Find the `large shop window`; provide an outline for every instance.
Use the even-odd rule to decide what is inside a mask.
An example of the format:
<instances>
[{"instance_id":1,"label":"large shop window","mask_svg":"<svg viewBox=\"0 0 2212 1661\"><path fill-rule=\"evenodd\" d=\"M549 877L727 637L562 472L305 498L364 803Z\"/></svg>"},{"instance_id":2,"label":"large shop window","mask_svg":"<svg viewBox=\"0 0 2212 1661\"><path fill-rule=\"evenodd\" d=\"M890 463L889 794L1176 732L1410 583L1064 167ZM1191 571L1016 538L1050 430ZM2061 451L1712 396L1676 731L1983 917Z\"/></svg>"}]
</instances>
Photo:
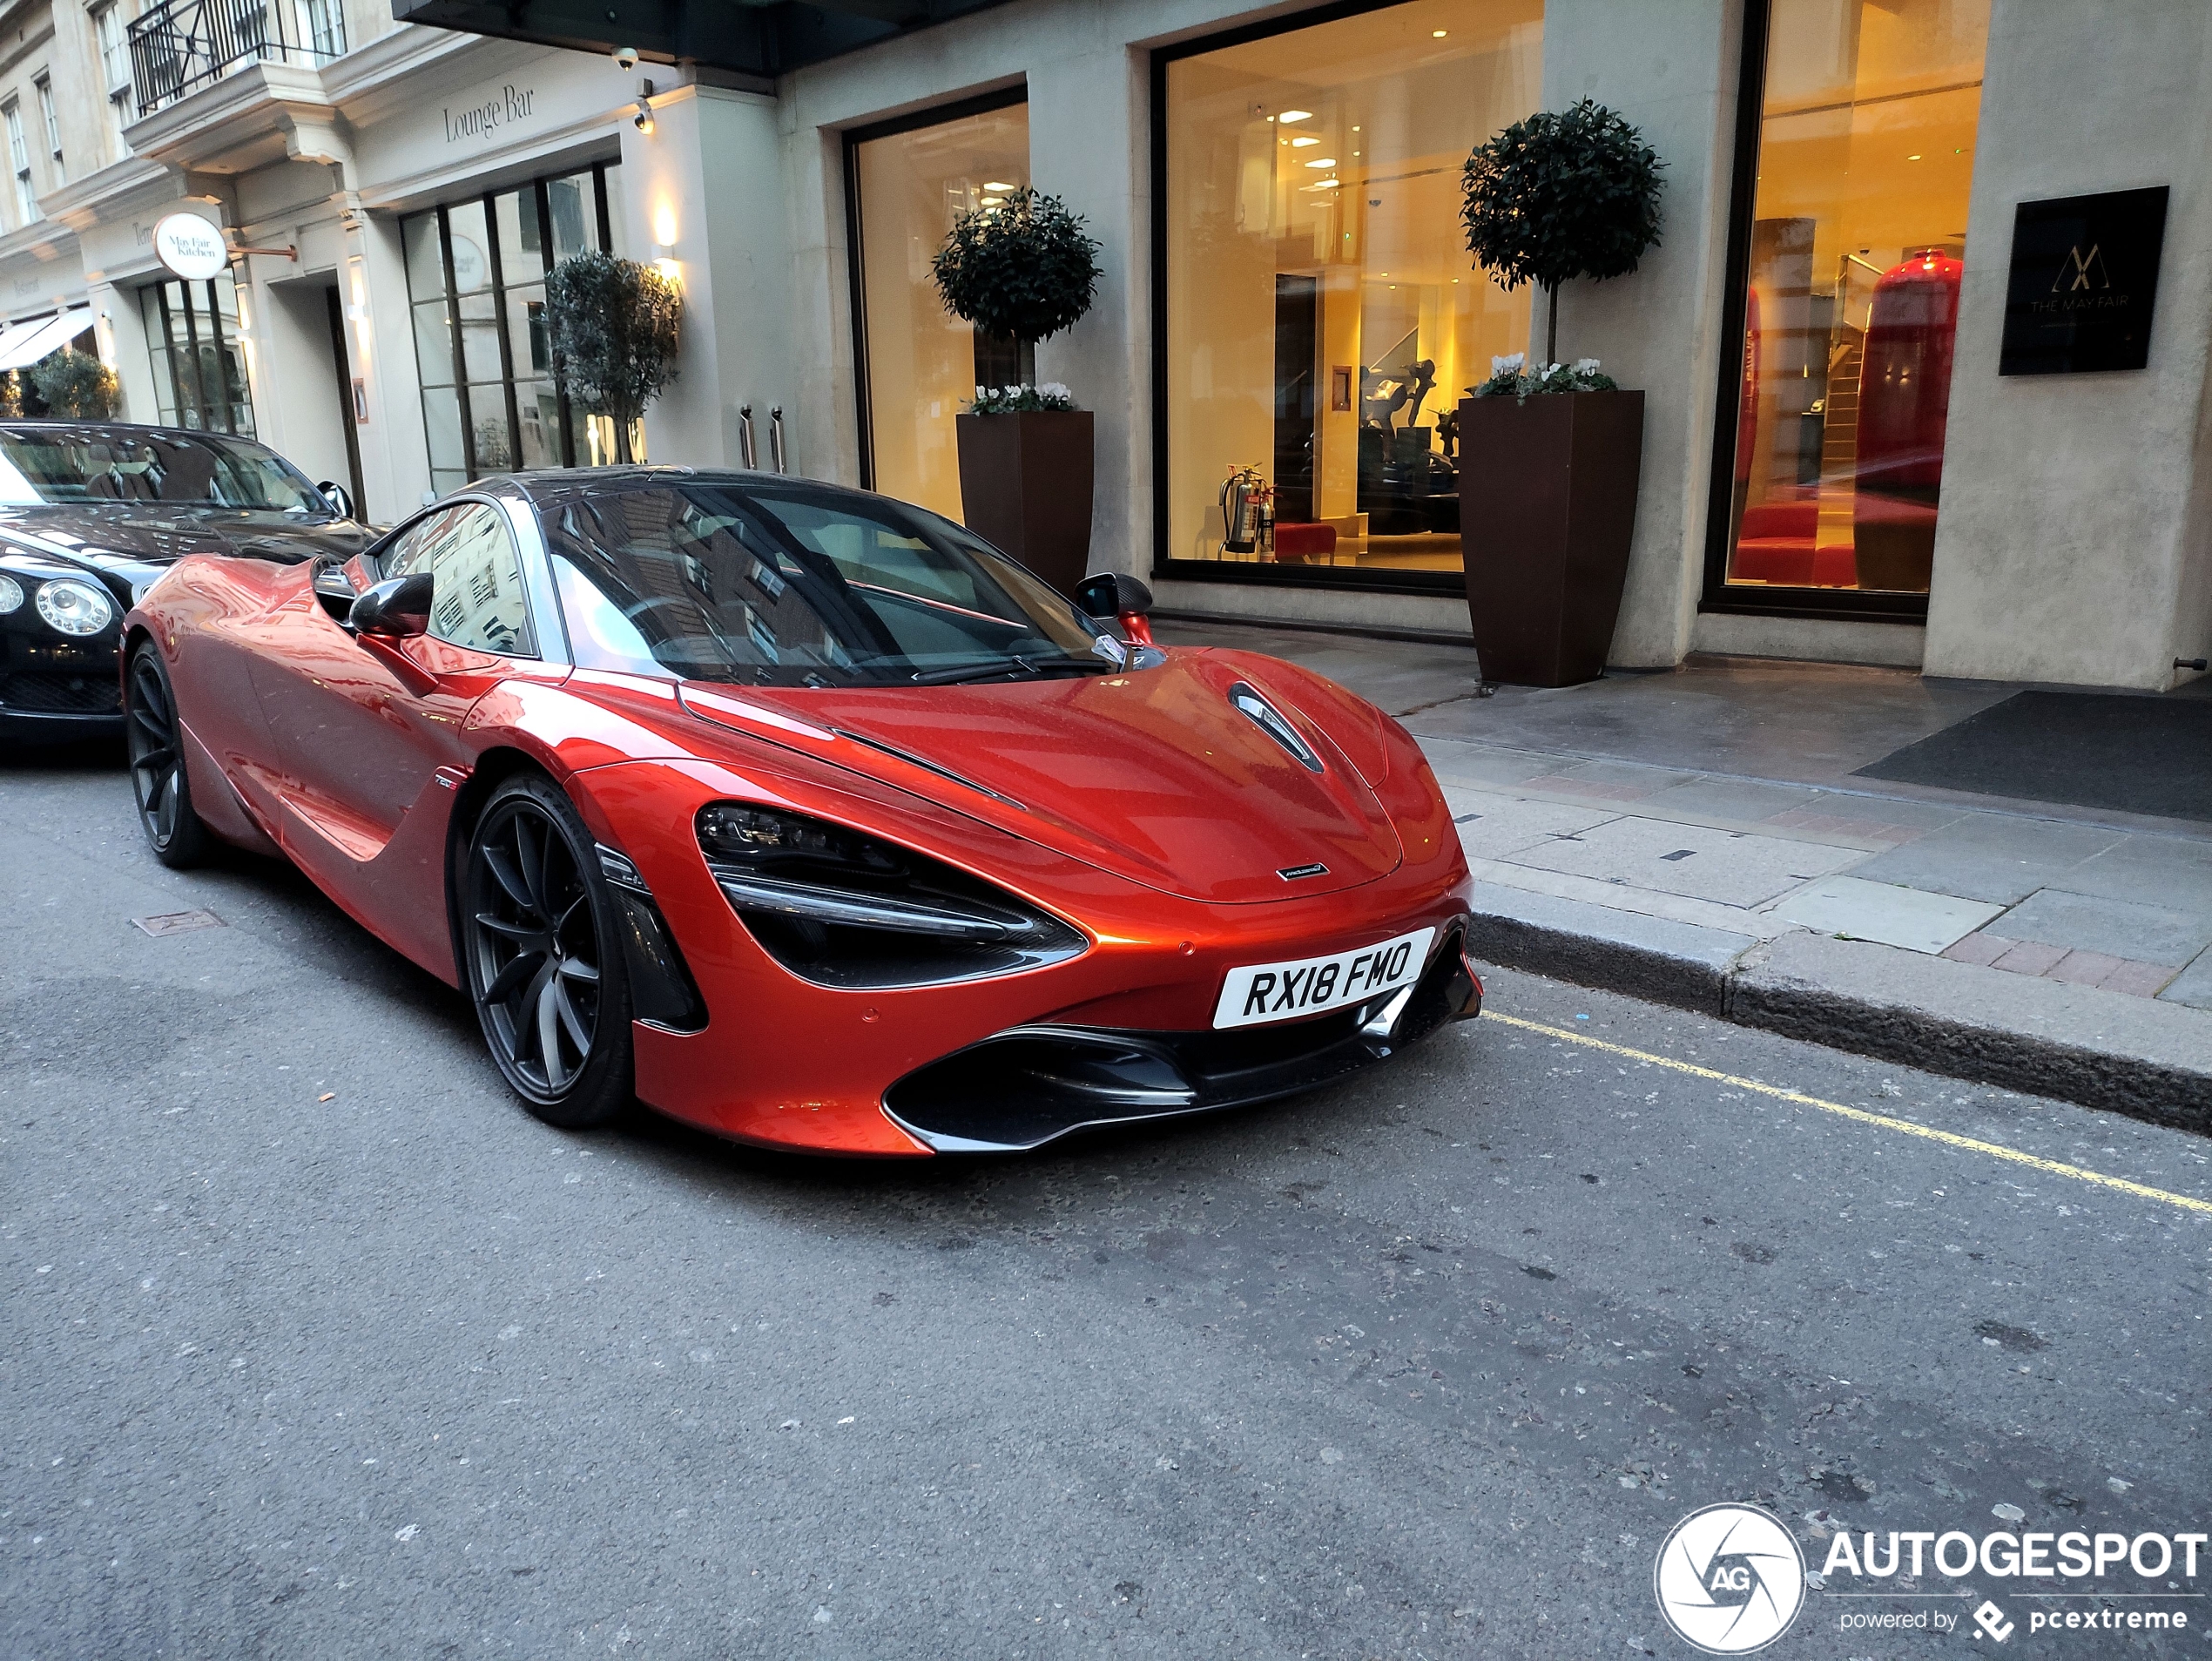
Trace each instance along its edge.
<instances>
[{"instance_id":1,"label":"large shop window","mask_svg":"<svg viewBox=\"0 0 2212 1661\"><path fill-rule=\"evenodd\" d=\"M1172 50L1155 57L1155 104L1159 520L1163 571L1408 587L1456 585L1461 568L1456 408L1465 388L1487 377L1491 358L1526 347L1530 290L1506 294L1470 262L1460 223L1461 171L1471 149L1541 102L1541 0L1420 0Z\"/></svg>"},{"instance_id":2,"label":"large shop window","mask_svg":"<svg viewBox=\"0 0 2212 1661\"><path fill-rule=\"evenodd\" d=\"M203 282L172 280L147 286L138 292L150 351L160 424L253 436L254 431L246 338L251 324L240 314L244 299L226 273Z\"/></svg>"},{"instance_id":3,"label":"large shop window","mask_svg":"<svg viewBox=\"0 0 2212 1661\"><path fill-rule=\"evenodd\" d=\"M869 487L959 520L962 514L954 419L977 386L1028 380L1014 343L984 337L944 310L932 277L932 260L959 213L995 206L1006 192L1028 184L1028 110L1018 90L847 136L846 168L859 361L862 367L860 454Z\"/></svg>"},{"instance_id":4,"label":"large shop window","mask_svg":"<svg viewBox=\"0 0 2212 1661\"><path fill-rule=\"evenodd\" d=\"M523 469L604 464L618 459L619 445L612 420L574 413L553 380L544 294L545 273L562 260L589 248L616 252L612 227L621 220L617 166L609 164L408 216L401 222L434 490L441 494L477 477ZM642 433L631 433L629 459L644 460Z\"/></svg>"},{"instance_id":5,"label":"large shop window","mask_svg":"<svg viewBox=\"0 0 2212 1661\"><path fill-rule=\"evenodd\" d=\"M1932 566L1989 0L1770 0L1747 17L1747 78L1757 74L1757 119L1739 160L1733 321L1740 330L1727 367L1716 457L1715 539L1707 589L1708 605L1908 613L1924 609Z\"/></svg>"}]
</instances>

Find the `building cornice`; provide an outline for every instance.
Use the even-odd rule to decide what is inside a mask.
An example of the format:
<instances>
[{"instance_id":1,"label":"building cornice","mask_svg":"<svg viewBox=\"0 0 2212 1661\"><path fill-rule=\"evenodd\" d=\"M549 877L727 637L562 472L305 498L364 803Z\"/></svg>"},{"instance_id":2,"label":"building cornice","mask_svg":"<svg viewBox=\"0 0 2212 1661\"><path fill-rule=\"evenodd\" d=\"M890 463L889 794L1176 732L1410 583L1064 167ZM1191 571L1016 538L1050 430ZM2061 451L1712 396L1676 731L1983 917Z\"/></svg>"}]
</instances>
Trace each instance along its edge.
<instances>
[{"instance_id":1,"label":"building cornice","mask_svg":"<svg viewBox=\"0 0 2212 1661\"><path fill-rule=\"evenodd\" d=\"M350 132L325 91L321 71L273 62L244 65L129 126L124 135L134 152L185 172L235 173L288 159L348 166L352 159Z\"/></svg>"},{"instance_id":2,"label":"building cornice","mask_svg":"<svg viewBox=\"0 0 2212 1661\"><path fill-rule=\"evenodd\" d=\"M187 186L179 172L143 156L131 155L63 186L41 199L42 209L78 233L90 227L178 198Z\"/></svg>"}]
</instances>

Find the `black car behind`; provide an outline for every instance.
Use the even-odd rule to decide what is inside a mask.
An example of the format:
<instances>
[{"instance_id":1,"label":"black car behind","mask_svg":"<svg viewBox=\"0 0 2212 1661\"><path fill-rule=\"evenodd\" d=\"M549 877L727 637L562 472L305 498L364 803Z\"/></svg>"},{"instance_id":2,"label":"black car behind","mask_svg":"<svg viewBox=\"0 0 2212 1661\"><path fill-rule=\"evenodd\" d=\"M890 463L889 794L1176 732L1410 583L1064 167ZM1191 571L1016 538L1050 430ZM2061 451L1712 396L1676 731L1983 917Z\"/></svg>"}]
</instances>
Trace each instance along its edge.
<instances>
[{"instance_id":1,"label":"black car behind","mask_svg":"<svg viewBox=\"0 0 2212 1661\"><path fill-rule=\"evenodd\" d=\"M219 434L109 422L0 421L0 743L74 739L121 732L119 645L121 620L136 595L184 555L208 551L260 557L292 564L325 553L342 560L368 544L374 533L350 517L351 505L334 487L327 496L291 464L259 443Z\"/></svg>"}]
</instances>

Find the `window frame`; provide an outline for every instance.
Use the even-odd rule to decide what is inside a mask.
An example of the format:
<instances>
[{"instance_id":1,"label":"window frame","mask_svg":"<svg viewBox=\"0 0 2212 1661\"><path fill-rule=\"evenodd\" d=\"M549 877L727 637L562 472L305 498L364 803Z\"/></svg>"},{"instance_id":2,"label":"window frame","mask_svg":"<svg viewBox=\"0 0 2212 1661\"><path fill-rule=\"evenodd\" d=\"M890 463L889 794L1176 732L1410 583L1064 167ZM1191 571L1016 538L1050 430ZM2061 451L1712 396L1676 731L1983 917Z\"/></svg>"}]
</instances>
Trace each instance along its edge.
<instances>
[{"instance_id":1,"label":"window frame","mask_svg":"<svg viewBox=\"0 0 2212 1661\"><path fill-rule=\"evenodd\" d=\"M128 152L121 135L129 123L128 102L135 93L129 55L127 32L121 9L123 0L105 0L90 10L105 98L108 107L118 156Z\"/></svg>"},{"instance_id":2,"label":"window frame","mask_svg":"<svg viewBox=\"0 0 2212 1661\"><path fill-rule=\"evenodd\" d=\"M37 98L41 118L46 137L54 183L57 186L67 180L61 131L50 71L43 70L33 79L33 87Z\"/></svg>"},{"instance_id":3,"label":"window frame","mask_svg":"<svg viewBox=\"0 0 2212 1661\"><path fill-rule=\"evenodd\" d=\"M1155 48L1150 53L1150 305L1152 402L1152 575L1163 579L1386 593L1409 593L1463 598L1466 593L1464 572L1284 564L1177 558L1170 555L1171 505L1166 486L1170 475L1168 287L1168 71L1173 62L1394 7L1405 0L1336 0L1328 3Z\"/></svg>"},{"instance_id":4,"label":"window frame","mask_svg":"<svg viewBox=\"0 0 2212 1661\"><path fill-rule=\"evenodd\" d=\"M863 213L860 174L860 148L864 144L1029 103L1026 77L1013 84L843 132L843 175L848 256L848 289L853 348L855 414L860 485L862 490L876 490L863 244Z\"/></svg>"},{"instance_id":5,"label":"window frame","mask_svg":"<svg viewBox=\"0 0 2212 1661\"><path fill-rule=\"evenodd\" d=\"M1730 548L1735 456L1743 376L1743 341L1757 181L1757 165L1772 18L1772 0L1744 0L1737 102L1735 138L1721 315L1718 389L1715 406L1703 577L1697 611L1702 613L1787 617L1815 620L1925 624L1928 612L1928 595L1810 587L1731 586L1725 581Z\"/></svg>"},{"instance_id":6,"label":"window frame","mask_svg":"<svg viewBox=\"0 0 2212 1661\"><path fill-rule=\"evenodd\" d=\"M14 179L19 227L38 223L43 217L37 205L37 193L33 181L30 152L20 98L14 96L0 105L0 121L4 121L10 172Z\"/></svg>"},{"instance_id":7,"label":"window frame","mask_svg":"<svg viewBox=\"0 0 2212 1661\"><path fill-rule=\"evenodd\" d=\"M496 201L502 196L530 192L542 235L549 240L543 253L546 273L551 272L550 184L586 172L592 177L594 193L591 233L599 252L615 253L607 177L621 165L619 156L600 156L568 167L536 175L502 188L455 197L401 216L402 223L420 218L434 219L442 278L442 294L415 296L408 273L408 307L410 340L416 356L418 384L421 382L421 340L414 315L416 307L442 301L451 359L452 387L460 419L463 483L469 486L523 469L485 469L477 460L474 413L465 362L459 294L454 272L449 210L474 203L483 207L489 233L485 253L501 360L500 395L509 442L520 456L521 427L508 304L509 292L497 246ZM556 400L558 467L577 467L577 422L565 389L549 365L547 375ZM472 384L481 392L493 384L481 380ZM432 473L452 470L439 468L428 454Z\"/></svg>"}]
</instances>

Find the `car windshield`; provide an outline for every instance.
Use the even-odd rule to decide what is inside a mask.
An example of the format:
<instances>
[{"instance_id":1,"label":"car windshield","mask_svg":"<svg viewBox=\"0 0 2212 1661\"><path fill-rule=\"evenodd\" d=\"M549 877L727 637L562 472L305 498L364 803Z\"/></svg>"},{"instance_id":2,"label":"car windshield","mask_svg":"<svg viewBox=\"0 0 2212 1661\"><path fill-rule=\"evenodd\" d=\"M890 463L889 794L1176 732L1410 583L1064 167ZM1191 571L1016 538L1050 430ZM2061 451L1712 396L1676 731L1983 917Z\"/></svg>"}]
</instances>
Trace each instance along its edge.
<instances>
[{"instance_id":1,"label":"car windshield","mask_svg":"<svg viewBox=\"0 0 2212 1661\"><path fill-rule=\"evenodd\" d=\"M271 451L251 442L218 435L145 431L98 426L0 429L0 504L22 505L125 502L233 509L327 517L330 506L305 476Z\"/></svg>"},{"instance_id":2,"label":"car windshield","mask_svg":"<svg viewBox=\"0 0 2212 1661\"><path fill-rule=\"evenodd\" d=\"M798 483L762 487L688 483L567 491L540 510L576 662L585 666L681 678L773 685L910 685L1105 671L1119 663L1119 642L1104 643L1064 597L960 527L918 508Z\"/></svg>"}]
</instances>

